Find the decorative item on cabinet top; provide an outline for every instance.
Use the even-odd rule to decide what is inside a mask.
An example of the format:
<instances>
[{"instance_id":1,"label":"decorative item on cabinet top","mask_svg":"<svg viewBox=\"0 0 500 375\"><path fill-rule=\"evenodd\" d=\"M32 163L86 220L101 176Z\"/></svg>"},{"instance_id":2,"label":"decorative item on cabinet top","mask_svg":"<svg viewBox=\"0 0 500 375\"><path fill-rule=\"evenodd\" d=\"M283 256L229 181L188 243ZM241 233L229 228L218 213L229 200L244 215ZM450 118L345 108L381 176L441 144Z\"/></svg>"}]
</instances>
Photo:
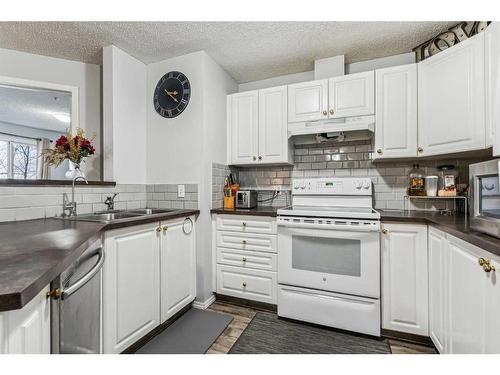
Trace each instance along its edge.
<instances>
[{"instance_id":1,"label":"decorative item on cabinet top","mask_svg":"<svg viewBox=\"0 0 500 375\"><path fill-rule=\"evenodd\" d=\"M474 22L462 22L449 29L448 31L444 32L414 48L413 51L415 52L416 62L419 62L444 50L483 31L492 21L476 21Z\"/></svg>"}]
</instances>

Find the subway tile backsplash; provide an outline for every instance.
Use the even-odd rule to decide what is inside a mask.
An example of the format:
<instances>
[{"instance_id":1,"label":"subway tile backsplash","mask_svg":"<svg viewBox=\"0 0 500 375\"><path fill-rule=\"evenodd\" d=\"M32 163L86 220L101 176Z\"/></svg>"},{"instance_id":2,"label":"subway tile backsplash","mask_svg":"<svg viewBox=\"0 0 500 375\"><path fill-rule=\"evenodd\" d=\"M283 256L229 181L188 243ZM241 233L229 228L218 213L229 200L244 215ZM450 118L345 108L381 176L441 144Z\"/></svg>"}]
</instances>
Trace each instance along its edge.
<instances>
[{"instance_id":1,"label":"subway tile backsplash","mask_svg":"<svg viewBox=\"0 0 500 375\"><path fill-rule=\"evenodd\" d=\"M104 187L80 185L76 187L75 194L78 215L108 209L104 202L107 196L118 193L115 199L115 209L160 208L179 208L198 209L198 186L194 184L185 184L186 191L185 198L177 198L177 184L160 185L130 184L119 184L114 187ZM71 187L60 187L48 186L46 187L0 187L0 222L54 217L62 214L63 194L66 193L71 199Z\"/></svg>"},{"instance_id":2,"label":"subway tile backsplash","mask_svg":"<svg viewBox=\"0 0 500 375\"><path fill-rule=\"evenodd\" d=\"M272 190L290 191L293 178L314 177L344 177L349 176L370 177L373 183L374 193L374 207L381 209L401 209L406 208L431 210L440 209L454 209L454 203L450 200L432 200L412 202L410 206L405 205L404 197L407 187L408 175L414 163L418 163L427 175L438 174L437 165L453 164L457 167L462 182L467 183L468 175L468 165L483 160L478 158L465 160L460 159L436 160L386 161L373 161L373 148L370 140L345 142L327 142L316 144L294 145L294 166L236 168L242 188L250 188L260 190L259 199L264 199L270 195ZM282 198L271 204L278 206L287 201ZM218 191L219 186L214 186L214 192Z\"/></svg>"}]
</instances>

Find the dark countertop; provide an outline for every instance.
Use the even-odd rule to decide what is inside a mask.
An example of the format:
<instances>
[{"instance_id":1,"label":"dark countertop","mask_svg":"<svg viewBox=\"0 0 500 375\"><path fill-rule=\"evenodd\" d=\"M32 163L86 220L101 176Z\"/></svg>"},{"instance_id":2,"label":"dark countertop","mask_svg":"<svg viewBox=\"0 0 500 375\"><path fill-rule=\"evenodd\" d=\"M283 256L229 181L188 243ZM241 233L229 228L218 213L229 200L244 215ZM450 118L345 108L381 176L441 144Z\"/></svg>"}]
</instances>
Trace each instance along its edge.
<instances>
[{"instance_id":1,"label":"dark countertop","mask_svg":"<svg viewBox=\"0 0 500 375\"><path fill-rule=\"evenodd\" d=\"M107 230L137 225L199 214L199 210L179 210L170 213L141 217L136 220L119 223L104 224L103 223L78 221L55 218L0 223L0 311L20 309L39 293L46 286L78 258L88 246L101 237L102 233Z\"/></svg>"},{"instance_id":2,"label":"dark countertop","mask_svg":"<svg viewBox=\"0 0 500 375\"><path fill-rule=\"evenodd\" d=\"M382 222L398 222L421 223L432 225L434 227L481 248L494 254L500 256L500 239L482 233L474 230L470 229L468 222L463 214L454 215L448 216L442 215L436 212L416 211L394 210L379 210Z\"/></svg>"},{"instance_id":3,"label":"dark countertop","mask_svg":"<svg viewBox=\"0 0 500 375\"><path fill-rule=\"evenodd\" d=\"M242 209L238 208L234 209L227 209L223 208L211 209L211 214L222 214L239 215L260 216L277 217L277 210L283 208L283 207L259 206L252 209Z\"/></svg>"}]
</instances>

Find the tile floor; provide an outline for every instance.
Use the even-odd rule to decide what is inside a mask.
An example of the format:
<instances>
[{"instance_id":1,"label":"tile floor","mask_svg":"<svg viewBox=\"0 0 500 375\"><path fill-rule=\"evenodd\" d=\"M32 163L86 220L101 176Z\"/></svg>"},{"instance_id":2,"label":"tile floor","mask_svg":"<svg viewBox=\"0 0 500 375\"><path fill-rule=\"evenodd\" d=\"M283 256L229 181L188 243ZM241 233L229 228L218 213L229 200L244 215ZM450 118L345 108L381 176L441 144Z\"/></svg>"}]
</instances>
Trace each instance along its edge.
<instances>
[{"instance_id":1,"label":"tile floor","mask_svg":"<svg viewBox=\"0 0 500 375\"><path fill-rule=\"evenodd\" d=\"M226 354L230 349L255 315L260 310L253 308L240 306L230 303L222 301L216 301L207 309L214 311L224 313L233 316L233 320L225 330L212 345L207 352L207 354ZM435 354L436 352L434 348L392 339L388 339L393 354Z\"/></svg>"}]
</instances>

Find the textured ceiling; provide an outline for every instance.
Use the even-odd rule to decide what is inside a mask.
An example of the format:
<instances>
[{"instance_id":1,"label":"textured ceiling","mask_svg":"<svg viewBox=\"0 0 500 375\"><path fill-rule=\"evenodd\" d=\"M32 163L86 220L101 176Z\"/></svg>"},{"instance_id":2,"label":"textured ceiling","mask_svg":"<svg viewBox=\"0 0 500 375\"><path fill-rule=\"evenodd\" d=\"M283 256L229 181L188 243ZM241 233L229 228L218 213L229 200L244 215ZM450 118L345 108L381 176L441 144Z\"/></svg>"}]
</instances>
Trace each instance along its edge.
<instances>
[{"instance_id":1,"label":"textured ceiling","mask_svg":"<svg viewBox=\"0 0 500 375\"><path fill-rule=\"evenodd\" d=\"M241 83L287 74L311 70L315 59L344 54L347 62L355 62L402 53L411 52L411 49L457 22L0 22L0 47L97 64L101 63L102 47L113 44L123 49L145 63L150 63L204 49L211 56L236 80Z\"/></svg>"},{"instance_id":2,"label":"textured ceiling","mask_svg":"<svg viewBox=\"0 0 500 375\"><path fill-rule=\"evenodd\" d=\"M61 115L69 118L70 114L70 104L71 94L57 91L19 88L0 85L0 122L5 122L40 129L61 132L65 132L69 124L60 120L55 117Z\"/></svg>"}]
</instances>

